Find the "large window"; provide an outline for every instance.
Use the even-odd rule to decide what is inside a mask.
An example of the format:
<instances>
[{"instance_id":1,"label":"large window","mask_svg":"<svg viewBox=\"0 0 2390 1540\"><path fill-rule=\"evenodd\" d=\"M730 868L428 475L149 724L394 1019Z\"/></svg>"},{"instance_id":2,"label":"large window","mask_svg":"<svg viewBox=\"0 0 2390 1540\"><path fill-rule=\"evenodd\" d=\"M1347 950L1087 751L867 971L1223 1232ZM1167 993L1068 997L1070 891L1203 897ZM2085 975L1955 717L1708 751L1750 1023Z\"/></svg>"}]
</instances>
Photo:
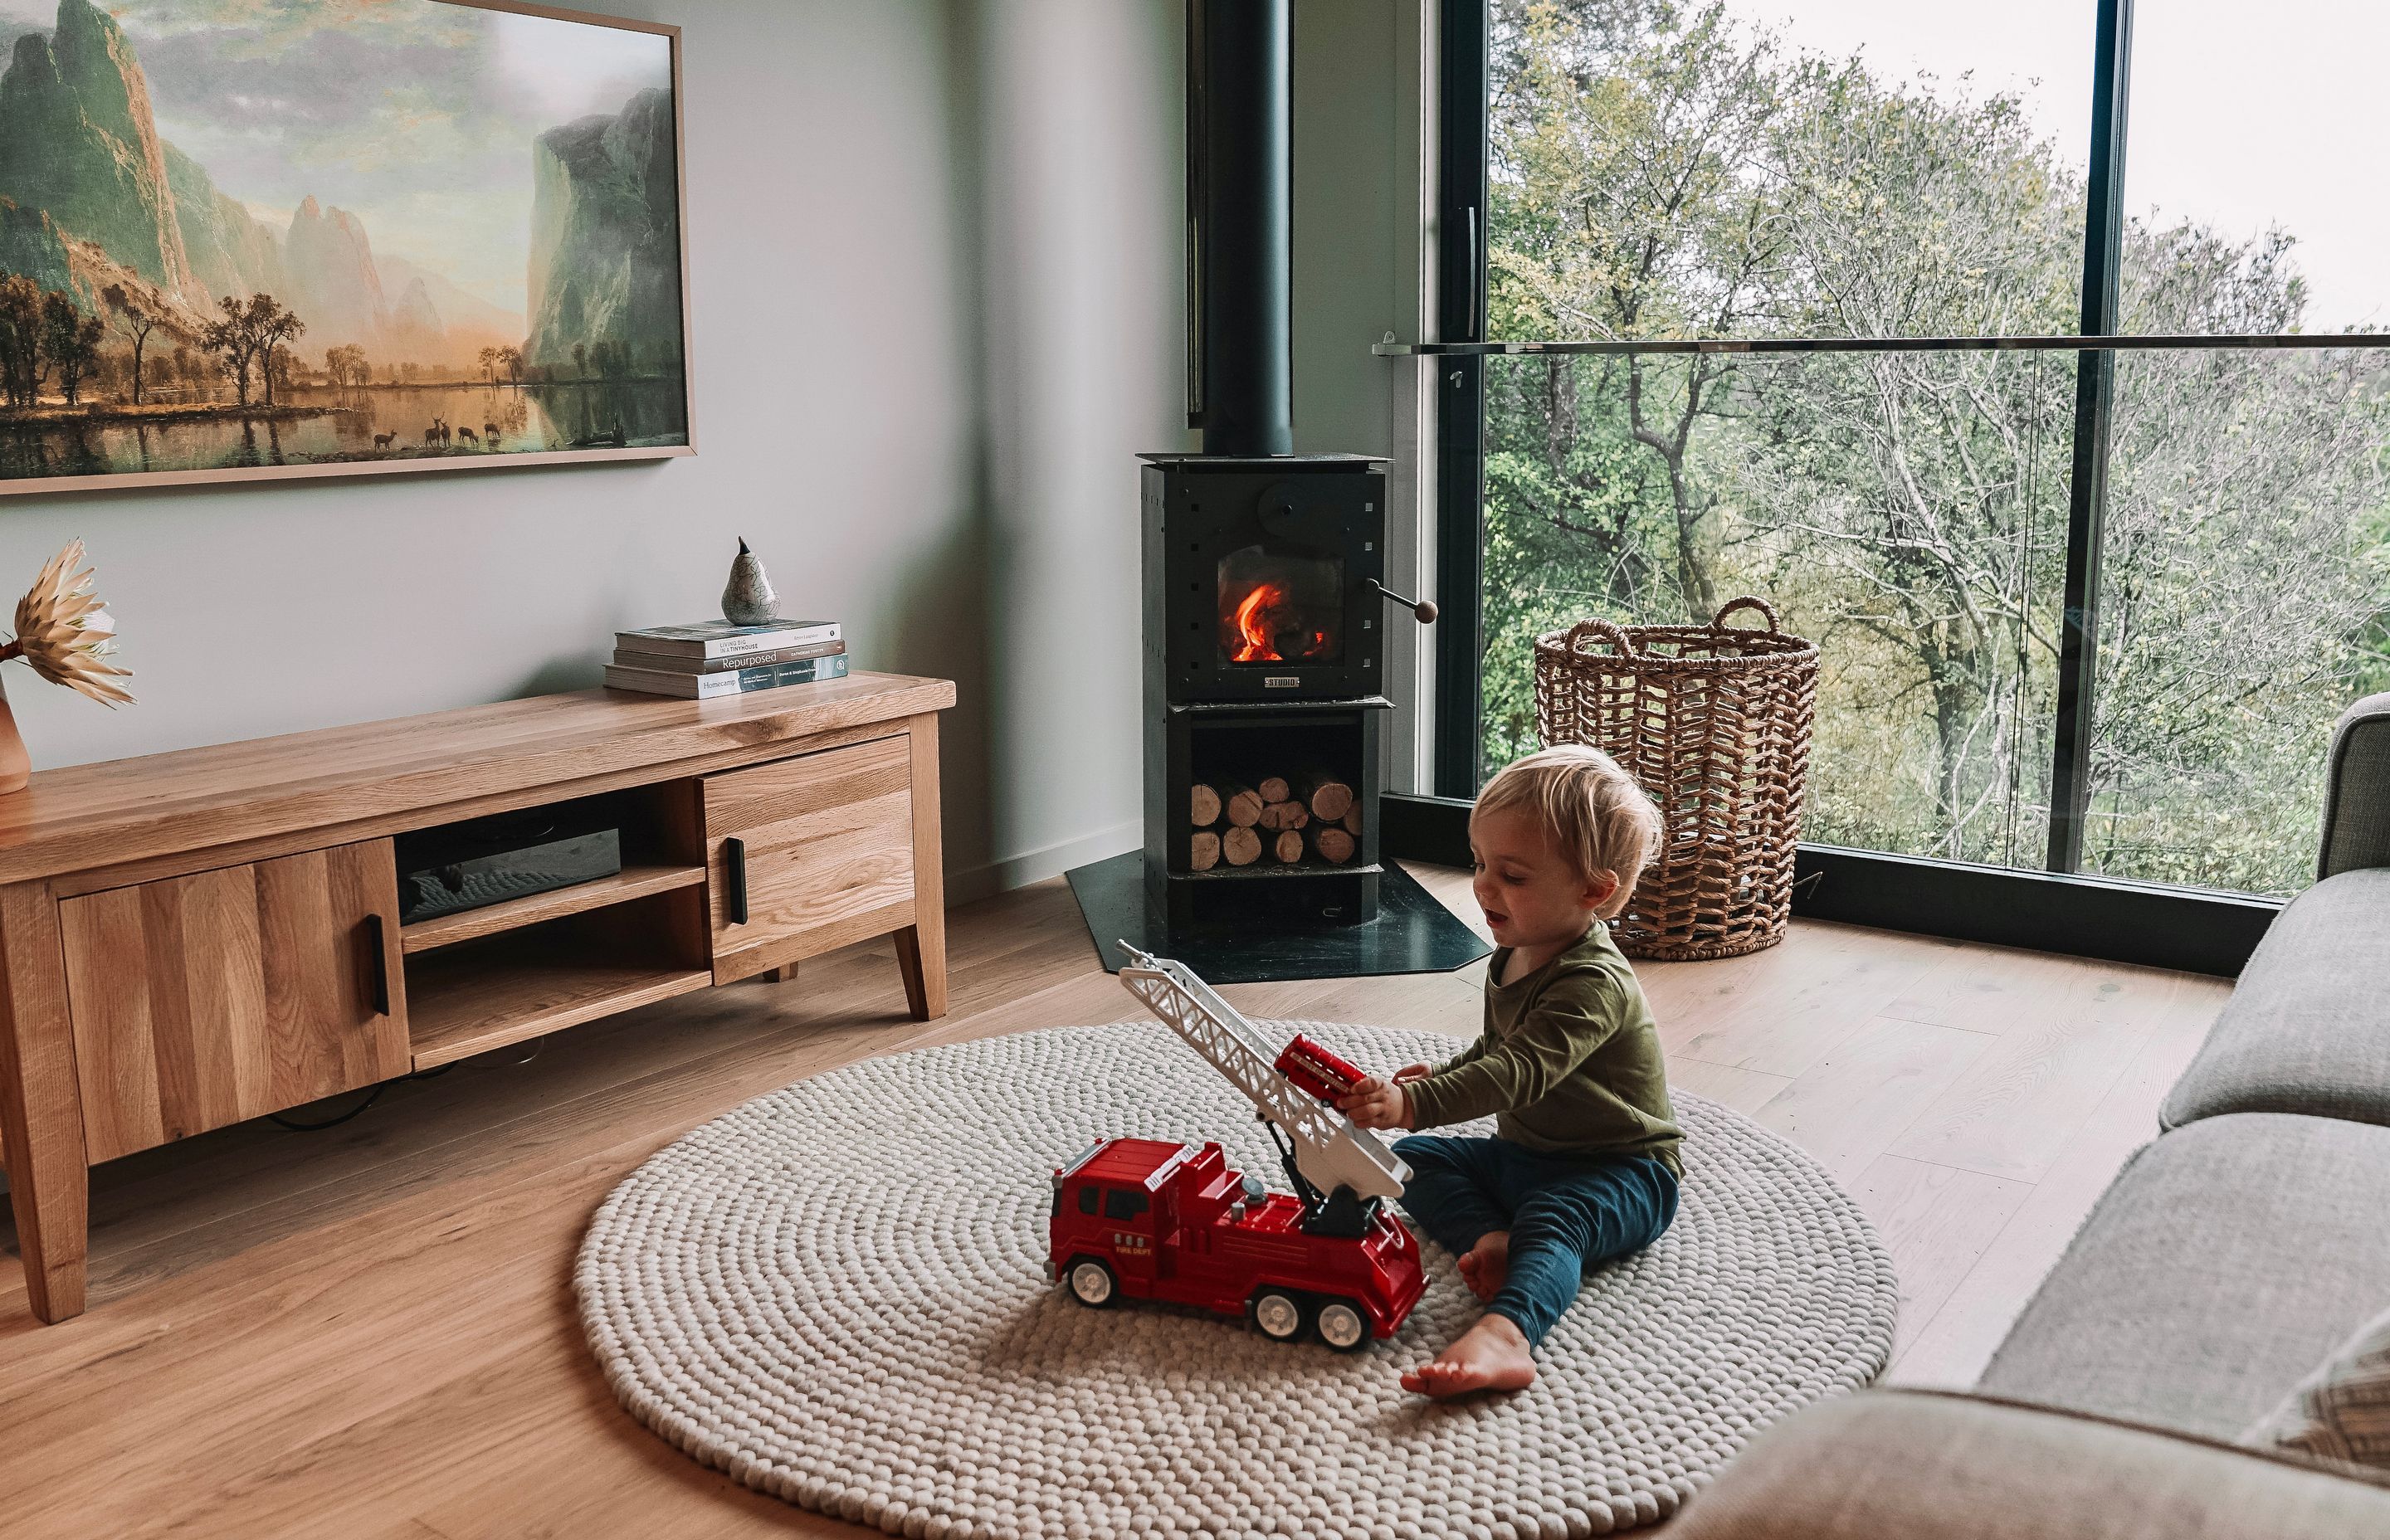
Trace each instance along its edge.
<instances>
[{"instance_id":1,"label":"large window","mask_svg":"<svg viewBox=\"0 0 2390 1540\"><path fill-rule=\"evenodd\" d=\"M1484 137L1445 147L1445 338L1483 347L1439 369L1445 563L1478 597L1444 643L1437 789L1460 795L1534 744L1533 640L1577 619L1678 622L1754 592L1825 649L1807 838L1859 850L2268 894L2293 892L2311 876L2325 744L2339 709L2382 682L2390 528L2390 211L2359 198L2370 91L2314 81L2315 69L2358 71L2390 32L2370 7L2302 0L2269 10L2261 40L2218 0L2024 0L1998 8L1849 0L1449 0L1444 115ZM2250 48L2290 48L2298 68L2263 69Z\"/></svg>"}]
</instances>

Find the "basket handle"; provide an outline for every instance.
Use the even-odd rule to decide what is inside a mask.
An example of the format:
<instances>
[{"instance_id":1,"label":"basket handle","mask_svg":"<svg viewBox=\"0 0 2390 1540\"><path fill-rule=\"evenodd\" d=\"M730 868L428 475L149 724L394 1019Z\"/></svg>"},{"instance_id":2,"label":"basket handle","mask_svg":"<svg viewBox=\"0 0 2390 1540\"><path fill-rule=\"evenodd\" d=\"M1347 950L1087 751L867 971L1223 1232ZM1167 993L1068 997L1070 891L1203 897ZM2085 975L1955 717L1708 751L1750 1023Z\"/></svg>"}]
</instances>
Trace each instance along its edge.
<instances>
[{"instance_id":1,"label":"basket handle","mask_svg":"<svg viewBox=\"0 0 2390 1540\"><path fill-rule=\"evenodd\" d=\"M1731 599L1717 611L1711 624L1714 630L1727 630L1726 622L1728 616L1745 609L1754 609L1766 618L1767 634L1780 634L1778 612L1765 600L1755 597L1746 596Z\"/></svg>"},{"instance_id":2,"label":"basket handle","mask_svg":"<svg viewBox=\"0 0 2390 1540\"><path fill-rule=\"evenodd\" d=\"M1582 639L1588 637L1608 643L1621 656L1640 656L1639 651L1633 639L1624 629L1610 622L1600 620L1588 620L1578 622L1570 628L1565 640L1566 648L1574 653L1584 649L1579 646Z\"/></svg>"}]
</instances>

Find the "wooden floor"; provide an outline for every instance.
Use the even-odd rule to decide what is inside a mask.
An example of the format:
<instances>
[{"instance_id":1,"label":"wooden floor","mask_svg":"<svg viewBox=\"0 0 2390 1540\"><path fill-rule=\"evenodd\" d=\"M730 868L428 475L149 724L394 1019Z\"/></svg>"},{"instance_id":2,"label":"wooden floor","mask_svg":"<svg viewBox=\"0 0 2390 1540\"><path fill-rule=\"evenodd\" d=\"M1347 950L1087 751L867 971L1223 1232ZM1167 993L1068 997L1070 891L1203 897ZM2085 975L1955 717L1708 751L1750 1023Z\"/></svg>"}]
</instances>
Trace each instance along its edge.
<instances>
[{"instance_id":1,"label":"wooden floor","mask_svg":"<svg viewBox=\"0 0 2390 1540\"><path fill-rule=\"evenodd\" d=\"M58 1328L32 1323L13 1251L0 1264L0 1533L9 1536L305 1535L355 1537L860 1535L864 1531L789 1509L700 1469L628 1419L589 1365L569 1296L568 1268L588 1214L624 1173L695 1123L797 1077L921 1044L1137 1015L1134 1002L1098 968L1069 892L1057 881L954 913L952 1015L925 1028L906 1020L892 952L884 942L807 963L798 981L714 989L559 1035L527 1063L506 1052L395 1087L360 1119L313 1136L251 1123L114 1162L95 1172L91 1312ZM1896 1256L1904 1290L1895 1381L1967 1384L2098 1193L2154 1125L2156 1108L2228 992L2221 981L1805 923L1781 947L1743 959L1642 968L1680 1085L1748 1111L1816 1152L1872 1213ZM1225 992L1246 1011L1475 1033L1482 965L1450 975L1238 986ZM1419 874L1473 920L1460 874Z\"/></svg>"}]
</instances>

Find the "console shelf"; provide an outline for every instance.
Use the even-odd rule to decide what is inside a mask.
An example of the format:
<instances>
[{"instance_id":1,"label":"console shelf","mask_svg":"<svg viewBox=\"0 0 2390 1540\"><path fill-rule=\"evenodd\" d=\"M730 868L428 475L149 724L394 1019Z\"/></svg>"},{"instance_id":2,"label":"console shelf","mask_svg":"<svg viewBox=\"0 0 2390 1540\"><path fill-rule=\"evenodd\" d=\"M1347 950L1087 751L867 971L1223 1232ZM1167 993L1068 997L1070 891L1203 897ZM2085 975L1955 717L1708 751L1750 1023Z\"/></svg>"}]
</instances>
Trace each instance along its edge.
<instances>
[{"instance_id":1,"label":"console shelf","mask_svg":"<svg viewBox=\"0 0 2390 1540\"><path fill-rule=\"evenodd\" d=\"M474 948L444 951L407 969L409 1033L415 1070L427 1069L711 985L711 968L678 968L607 959L591 949L559 941L515 942L511 939Z\"/></svg>"},{"instance_id":2,"label":"console shelf","mask_svg":"<svg viewBox=\"0 0 2390 1540\"><path fill-rule=\"evenodd\" d=\"M619 874L405 925L399 930L402 951L409 955L475 940L496 933L653 894L704 884L707 870L701 864L626 866Z\"/></svg>"}]
</instances>

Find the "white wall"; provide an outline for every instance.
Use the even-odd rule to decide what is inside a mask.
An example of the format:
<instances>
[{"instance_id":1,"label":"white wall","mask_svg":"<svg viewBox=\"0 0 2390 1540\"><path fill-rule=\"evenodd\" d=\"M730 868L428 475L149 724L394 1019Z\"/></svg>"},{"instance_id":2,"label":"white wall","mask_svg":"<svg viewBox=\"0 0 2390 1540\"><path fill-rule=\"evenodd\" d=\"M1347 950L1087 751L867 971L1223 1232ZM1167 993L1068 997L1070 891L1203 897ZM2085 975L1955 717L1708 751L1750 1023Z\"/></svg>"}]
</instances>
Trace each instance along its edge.
<instances>
[{"instance_id":1,"label":"white wall","mask_svg":"<svg viewBox=\"0 0 2390 1540\"><path fill-rule=\"evenodd\" d=\"M1419 360L1376 357L1369 349L1388 332L1408 341L1423 335L1420 225L1425 191L1421 135L1422 16L1433 0L1295 0L1294 14L1294 135L1293 411L1297 451L1361 453L1386 456L1389 498L1387 584L1414 598L1433 587L1432 543L1423 519L1421 469L1432 445L1421 389L1433 373ZM1388 606L1387 689L1396 704L1387 733L1387 786L1394 790L1424 788L1425 733L1417 705L1424 697L1433 636Z\"/></svg>"},{"instance_id":2,"label":"white wall","mask_svg":"<svg viewBox=\"0 0 2390 1540\"><path fill-rule=\"evenodd\" d=\"M989 781L1001 867L990 876L1009 886L1137 846L1140 814L1139 452L1186 448L1183 234L1183 8L1177 0L983 0L966 11L957 55L976 62L966 105L975 156L985 345L980 366L986 408L991 743Z\"/></svg>"}]
</instances>

